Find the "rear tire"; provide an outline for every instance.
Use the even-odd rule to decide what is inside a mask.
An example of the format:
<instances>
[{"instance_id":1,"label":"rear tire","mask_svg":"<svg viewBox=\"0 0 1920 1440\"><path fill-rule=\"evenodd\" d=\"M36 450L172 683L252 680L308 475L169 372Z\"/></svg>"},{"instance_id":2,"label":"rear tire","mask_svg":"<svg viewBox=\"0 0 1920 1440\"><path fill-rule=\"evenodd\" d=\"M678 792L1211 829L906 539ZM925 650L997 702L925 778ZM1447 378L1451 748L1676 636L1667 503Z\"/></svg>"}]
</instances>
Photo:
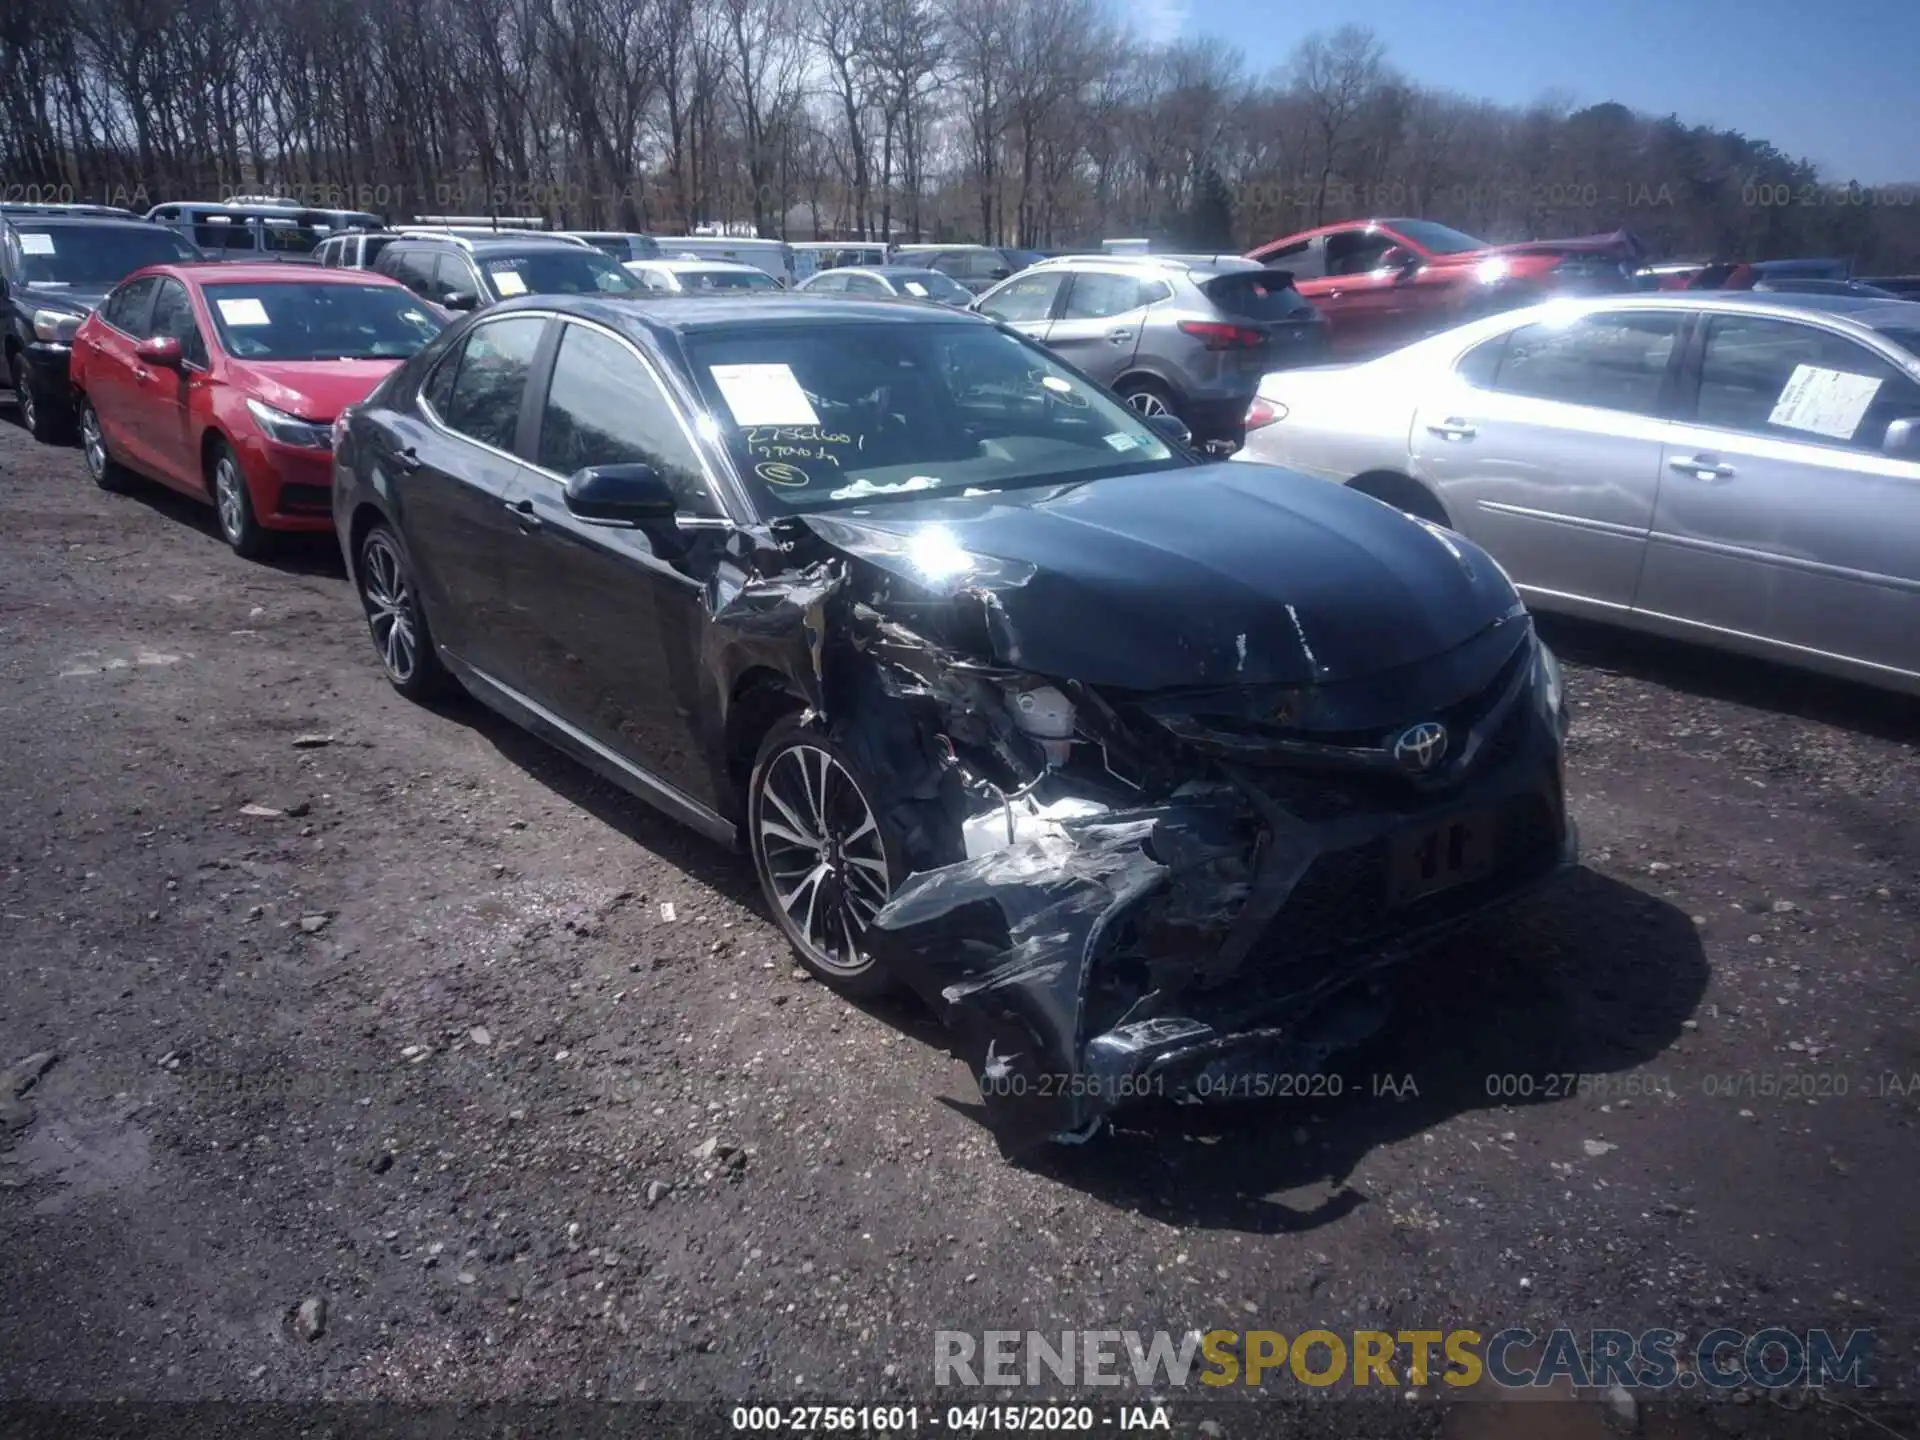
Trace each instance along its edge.
<instances>
[{"instance_id":1,"label":"rear tire","mask_svg":"<svg viewBox=\"0 0 1920 1440\"><path fill-rule=\"evenodd\" d=\"M79 403L79 428L84 460L90 477L99 489L111 493L123 493L132 487L137 477L111 457L97 413L90 400L82 396Z\"/></svg>"},{"instance_id":2,"label":"rear tire","mask_svg":"<svg viewBox=\"0 0 1920 1440\"><path fill-rule=\"evenodd\" d=\"M1185 422L1186 418L1169 389L1158 381L1146 378L1133 378L1122 383L1117 392L1129 407L1144 418L1162 414L1172 415Z\"/></svg>"},{"instance_id":3,"label":"rear tire","mask_svg":"<svg viewBox=\"0 0 1920 1440\"><path fill-rule=\"evenodd\" d=\"M371 635L390 684L402 695L419 703L446 696L455 689L454 682L438 656L405 554L395 533L386 524L377 524L361 540L355 566L356 582Z\"/></svg>"}]
</instances>

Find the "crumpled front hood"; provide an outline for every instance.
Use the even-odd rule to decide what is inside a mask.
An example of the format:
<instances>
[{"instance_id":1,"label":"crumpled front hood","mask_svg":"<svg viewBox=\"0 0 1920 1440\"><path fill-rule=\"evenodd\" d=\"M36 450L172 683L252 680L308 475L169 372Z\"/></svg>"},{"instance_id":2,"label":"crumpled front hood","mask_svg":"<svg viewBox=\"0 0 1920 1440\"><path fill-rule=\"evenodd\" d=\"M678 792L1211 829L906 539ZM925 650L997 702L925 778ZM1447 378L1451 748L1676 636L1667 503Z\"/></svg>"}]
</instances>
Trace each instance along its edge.
<instances>
[{"instance_id":1,"label":"crumpled front hood","mask_svg":"<svg viewBox=\"0 0 1920 1440\"><path fill-rule=\"evenodd\" d=\"M962 497L900 502L800 518L828 544L936 596L979 595L985 607L994 661L1042 675L1123 689L1154 690L1193 685L1330 683L1404 666L1451 650L1519 607L1506 577L1478 547L1343 487L1261 464L1218 462L1193 468Z\"/></svg>"}]
</instances>

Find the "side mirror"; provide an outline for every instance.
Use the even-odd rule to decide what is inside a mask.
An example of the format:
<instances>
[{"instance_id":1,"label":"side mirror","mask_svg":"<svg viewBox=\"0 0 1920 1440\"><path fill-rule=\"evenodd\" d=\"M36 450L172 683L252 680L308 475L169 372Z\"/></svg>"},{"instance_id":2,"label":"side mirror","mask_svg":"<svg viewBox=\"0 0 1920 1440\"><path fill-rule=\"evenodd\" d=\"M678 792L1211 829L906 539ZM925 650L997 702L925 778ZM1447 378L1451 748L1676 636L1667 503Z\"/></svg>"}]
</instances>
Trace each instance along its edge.
<instances>
[{"instance_id":1,"label":"side mirror","mask_svg":"<svg viewBox=\"0 0 1920 1440\"><path fill-rule=\"evenodd\" d=\"M170 336L160 336L140 340L135 347L136 358L145 363L164 368L178 368L183 362L183 346L177 338Z\"/></svg>"},{"instance_id":2,"label":"side mirror","mask_svg":"<svg viewBox=\"0 0 1920 1440\"><path fill-rule=\"evenodd\" d=\"M1191 447L1192 435L1189 427L1178 416L1168 413L1163 413L1144 417L1147 425L1165 438L1173 441L1184 448Z\"/></svg>"},{"instance_id":3,"label":"side mirror","mask_svg":"<svg viewBox=\"0 0 1920 1440\"><path fill-rule=\"evenodd\" d=\"M473 310L476 306L478 297L471 292L457 291L448 294L438 302L443 309L456 312Z\"/></svg>"},{"instance_id":4,"label":"side mirror","mask_svg":"<svg viewBox=\"0 0 1920 1440\"><path fill-rule=\"evenodd\" d=\"M995 266L989 272L989 277L995 283L1009 278L1013 273L1011 269L1005 266Z\"/></svg>"},{"instance_id":5,"label":"side mirror","mask_svg":"<svg viewBox=\"0 0 1920 1440\"><path fill-rule=\"evenodd\" d=\"M1380 261L1379 268L1393 271L1404 279L1420 267L1420 256L1401 246L1391 246L1383 254Z\"/></svg>"},{"instance_id":6,"label":"side mirror","mask_svg":"<svg viewBox=\"0 0 1920 1440\"><path fill-rule=\"evenodd\" d=\"M1899 458L1920 459L1920 419L1898 419L1889 423L1883 439L1882 449L1885 454Z\"/></svg>"},{"instance_id":7,"label":"side mirror","mask_svg":"<svg viewBox=\"0 0 1920 1440\"><path fill-rule=\"evenodd\" d=\"M565 487L565 504L572 514L584 520L637 527L649 522L671 520L676 510L676 499L670 485L652 467L642 464L619 464L585 468L571 476Z\"/></svg>"}]
</instances>

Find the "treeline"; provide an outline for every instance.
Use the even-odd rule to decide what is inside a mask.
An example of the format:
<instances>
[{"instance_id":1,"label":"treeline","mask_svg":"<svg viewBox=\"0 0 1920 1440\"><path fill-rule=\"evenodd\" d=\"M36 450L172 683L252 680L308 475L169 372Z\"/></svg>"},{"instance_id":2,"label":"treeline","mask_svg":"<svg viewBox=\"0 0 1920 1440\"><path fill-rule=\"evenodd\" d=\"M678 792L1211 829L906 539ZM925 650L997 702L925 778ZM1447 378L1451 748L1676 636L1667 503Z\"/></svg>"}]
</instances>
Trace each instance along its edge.
<instances>
[{"instance_id":1,"label":"treeline","mask_svg":"<svg viewBox=\"0 0 1920 1440\"><path fill-rule=\"evenodd\" d=\"M1275 73L1253 74L1238 49L1216 41L1146 44L1098 0L169 0L30 0L0 15L0 189L7 198L88 198L122 204L264 192L406 218L435 212L538 214L561 224L680 231L704 222L749 225L762 234L993 240L1052 249L1130 235L1235 250L1316 222L1367 214L1419 214L1498 241L1628 227L1657 254L1851 255L1862 271L1920 270L1920 185L1863 191L1757 139L1608 105L1504 107L1415 84L1395 69L1375 35L1355 26L1305 40Z\"/></svg>"}]
</instances>

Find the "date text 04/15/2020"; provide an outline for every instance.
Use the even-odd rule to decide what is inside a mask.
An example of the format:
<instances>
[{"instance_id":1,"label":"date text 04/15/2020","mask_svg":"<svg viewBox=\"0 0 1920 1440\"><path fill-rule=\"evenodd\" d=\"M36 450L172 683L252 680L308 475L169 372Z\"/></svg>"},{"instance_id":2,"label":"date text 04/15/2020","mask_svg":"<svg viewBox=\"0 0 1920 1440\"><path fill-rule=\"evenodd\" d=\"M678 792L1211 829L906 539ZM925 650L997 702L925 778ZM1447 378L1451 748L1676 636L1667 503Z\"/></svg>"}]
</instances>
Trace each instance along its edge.
<instances>
[{"instance_id":1,"label":"date text 04/15/2020","mask_svg":"<svg viewBox=\"0 0 1920 1440\"><path fill-rule=\"evenodd\" d=\"M940 1408L896 1404L854 1406L808 1405L734 1406L730 1416L734 1431L764 1433L844 1433L911 1434L926 1430L965 1435L984 1432L1085 1433L1100 1429L1124 1431L1170 1431L1170 1414L1163 1405L1137 1404L1101 1407L1086 1405L969 1405Z\"/></svg>"}]
</instances>

